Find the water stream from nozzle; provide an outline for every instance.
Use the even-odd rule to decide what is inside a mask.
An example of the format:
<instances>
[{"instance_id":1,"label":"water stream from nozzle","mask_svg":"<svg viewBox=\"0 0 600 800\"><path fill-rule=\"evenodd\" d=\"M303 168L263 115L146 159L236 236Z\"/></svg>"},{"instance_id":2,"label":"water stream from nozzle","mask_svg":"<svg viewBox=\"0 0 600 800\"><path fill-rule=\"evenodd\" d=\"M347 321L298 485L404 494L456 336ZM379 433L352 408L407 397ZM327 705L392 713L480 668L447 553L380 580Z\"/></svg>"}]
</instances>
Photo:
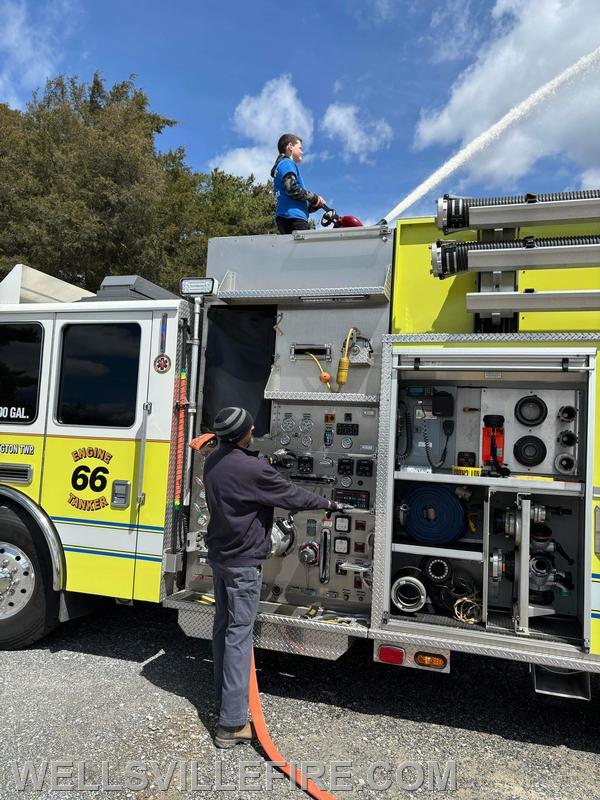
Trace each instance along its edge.
<instances>
[{"instance_id":1,"label":"water stream from nozzle","mask_svg":"<svg viewBox=\"0 0 600 800\"><path fill-rule=\"evenodd\" d=\"M502 135L507 128L526 117L535 107L562 87L577 77L600 63L600 47L585 56L534 92L526 99L512 108L503 117L484 132L479 135L453 156L441 167L434 172L410 193L384 217L384 221L390 222L424 196L476 154Z\"/></svg>"}]
</instances>

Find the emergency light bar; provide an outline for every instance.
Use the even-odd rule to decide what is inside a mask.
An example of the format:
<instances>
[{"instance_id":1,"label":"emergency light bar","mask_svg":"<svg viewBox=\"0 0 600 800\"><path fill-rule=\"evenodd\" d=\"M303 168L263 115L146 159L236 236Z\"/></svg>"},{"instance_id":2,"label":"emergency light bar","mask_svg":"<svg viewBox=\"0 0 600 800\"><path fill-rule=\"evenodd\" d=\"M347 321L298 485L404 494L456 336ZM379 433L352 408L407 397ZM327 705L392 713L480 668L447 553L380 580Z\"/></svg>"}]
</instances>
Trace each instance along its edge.
<instances>
[{"instance_id":1,"label":"emergency light bar","mask_svg":"<svg viewBox=\"0 0 600 800\"><path fill-rule=\"evenodd\" d=\"M431 273L442 279L464 272L485 272L512 271L520 269L544 269L600 267L600 235L546 238L529 237L512 241L468 242L439 241L431 246Z\"/></svg>"},{"instance_id":2,"label":"emergency light bar","mask_svg":"<svg viewBox=\"0 0 600 800\"><path fill-rule=\"evenodd\" d=\"M437 201L436 225L446 234L467 228L476 229L487 229L513 227L537 224L585 221L600 218L600 190L581 190L579 191L486 198L464 198L445 195Z\"/></svg>"}]
</instances>

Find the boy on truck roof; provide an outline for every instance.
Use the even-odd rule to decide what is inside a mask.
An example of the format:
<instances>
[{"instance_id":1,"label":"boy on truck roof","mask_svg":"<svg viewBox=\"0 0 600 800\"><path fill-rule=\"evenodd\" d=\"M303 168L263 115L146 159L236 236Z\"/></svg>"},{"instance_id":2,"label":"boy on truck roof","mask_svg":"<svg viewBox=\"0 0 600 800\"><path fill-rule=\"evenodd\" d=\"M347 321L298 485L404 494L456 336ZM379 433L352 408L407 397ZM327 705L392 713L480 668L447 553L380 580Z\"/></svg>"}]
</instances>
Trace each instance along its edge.
<instances>
[{"instance_id":1,"label":"boy on truck roof","mask_svg":"<svg viewBox=\"0 0 600 800\"><path fill-rule=\"evenodd\" d=\"M271 175L274 182L274 191L276 202L276 222L279 234L289 234L296 230L304 230L309 229L309 214L325 205L325 201L321 196L306 189L298 166L302 160L302 139L295 134L285 133L278 140L278 150L279 154L271 171Z\"/></svg>"}]
</instances>

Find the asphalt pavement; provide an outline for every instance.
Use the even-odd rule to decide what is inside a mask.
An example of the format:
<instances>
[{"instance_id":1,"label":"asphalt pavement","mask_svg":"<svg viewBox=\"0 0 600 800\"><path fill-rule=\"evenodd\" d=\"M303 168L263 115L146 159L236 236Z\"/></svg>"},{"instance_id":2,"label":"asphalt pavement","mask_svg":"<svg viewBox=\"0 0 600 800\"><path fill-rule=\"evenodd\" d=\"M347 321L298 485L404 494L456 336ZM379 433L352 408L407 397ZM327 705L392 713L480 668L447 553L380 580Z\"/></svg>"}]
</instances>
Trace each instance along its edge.
<instances>
[{"instance_id":1,"label":"asphalt pavement","mask_svg":"<svg viewBox=\"0 0 600 800\"><path fill-rule=\"evenodd\" d=\"M324 786L337 782L337 798L459 798L463 800L575 800L600 797L600 759L599 755L600 679L592 677L593 698L591 703L534 695L526 665L453 653L449 676L373 663L368 642L360 642L335 663L266 651L256 653L264 712L273 739L283 754L316 770L325 769ZM264 765L261 747L243 746L231 751L216 751L211 741L216 721L213 705L210 642L186 638L178 627L174 611L144 604L134 607L108 606L63 626L38 645L20 652L0 652L0 694L2 729L0 740L0 800L29 797L71 800L76 797L110 799L269 798L306 796ZM26 769L31 770L24 790L19 789Z\"/></svg>"}]
</instances>

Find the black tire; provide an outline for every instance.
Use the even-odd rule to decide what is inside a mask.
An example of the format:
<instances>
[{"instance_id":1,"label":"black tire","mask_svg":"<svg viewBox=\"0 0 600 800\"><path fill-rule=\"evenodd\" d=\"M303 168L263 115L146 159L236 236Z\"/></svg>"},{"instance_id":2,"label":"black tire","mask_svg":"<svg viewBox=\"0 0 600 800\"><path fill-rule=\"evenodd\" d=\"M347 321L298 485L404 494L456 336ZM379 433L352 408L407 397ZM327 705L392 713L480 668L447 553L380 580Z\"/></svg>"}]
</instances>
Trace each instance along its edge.
<instances>
[{"instance_id":1,"label":"black tire","mask_svg":"<svg viewBox=\"0 0 600 800\"><path fill-rule=\"evenodd\" d=\"M52 588L52 568L49 553L41 535L33 527L29 528L27 515L19 509L0 506L0 567L3 562L2 542L21 550L30 562L35 578L30 594L22 608L4 619L0 610L0 650L10 650L23 648L39 640L58 624L59 596Z\"/></svg>"}]
</instances>

